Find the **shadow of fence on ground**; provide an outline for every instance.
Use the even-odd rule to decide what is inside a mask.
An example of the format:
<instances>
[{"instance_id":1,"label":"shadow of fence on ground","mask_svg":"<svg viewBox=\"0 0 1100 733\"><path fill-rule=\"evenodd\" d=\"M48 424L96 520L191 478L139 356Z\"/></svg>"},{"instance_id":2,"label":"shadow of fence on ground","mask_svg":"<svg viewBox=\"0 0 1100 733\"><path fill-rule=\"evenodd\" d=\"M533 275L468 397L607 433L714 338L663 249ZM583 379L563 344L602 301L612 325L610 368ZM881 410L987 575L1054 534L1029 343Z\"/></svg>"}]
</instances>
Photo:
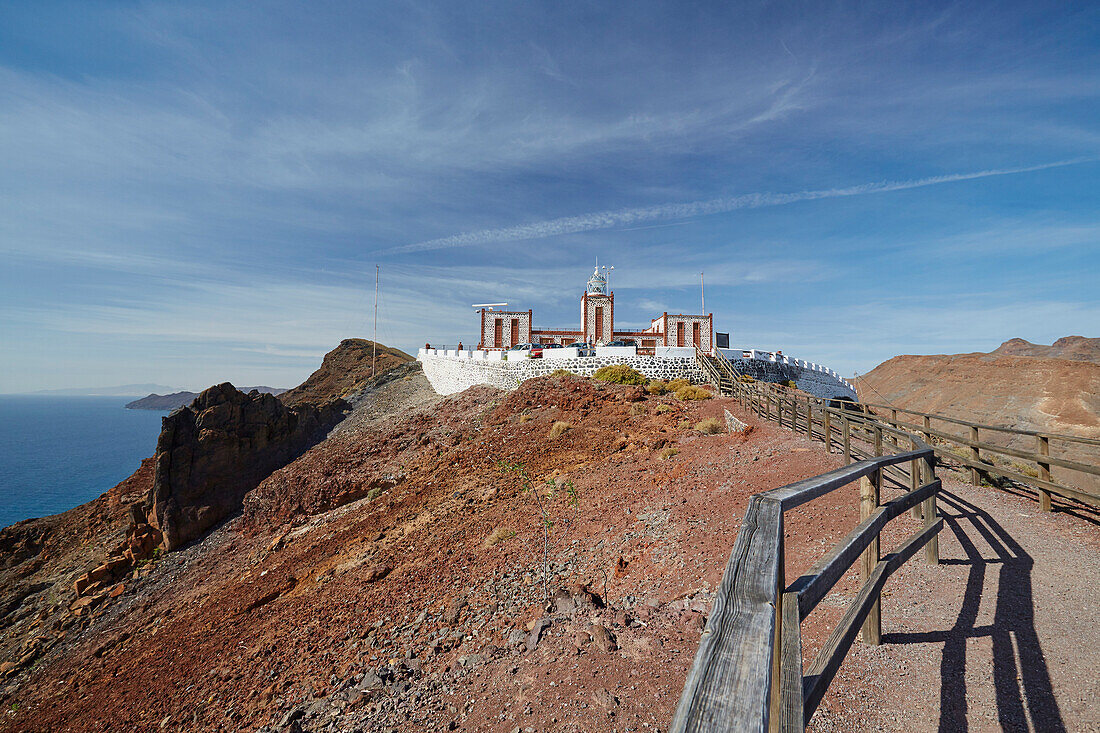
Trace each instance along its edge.
<instances>
[{"instance_id":1,"label":"shadow of fence on ground","mask_svg":"<svg viewBox=\"0 0 1100 733\"><path fill-rule=\"evenodd\" d=\"M945 490L939 493L940 509L944 521L961 544L965 557L960 559L941 559L941 565L970 565L962 606L954 626L946 631L883 634L883 643L942 643L939 731L946 733L968 730L966 672L968 639L989 637L992 641L994 682L999 726L1004 731L1040 731L1058 733L1066 730L1054 695L1049 673L1035 628L1031 578L1033 559L986 511ZM994 566L999 566L996 590L996 605L992 625L977 626L977 620L987 573ZM990 557L984 557L975 540L979 536L989 548Z\"/></svg>"}]
</instances>

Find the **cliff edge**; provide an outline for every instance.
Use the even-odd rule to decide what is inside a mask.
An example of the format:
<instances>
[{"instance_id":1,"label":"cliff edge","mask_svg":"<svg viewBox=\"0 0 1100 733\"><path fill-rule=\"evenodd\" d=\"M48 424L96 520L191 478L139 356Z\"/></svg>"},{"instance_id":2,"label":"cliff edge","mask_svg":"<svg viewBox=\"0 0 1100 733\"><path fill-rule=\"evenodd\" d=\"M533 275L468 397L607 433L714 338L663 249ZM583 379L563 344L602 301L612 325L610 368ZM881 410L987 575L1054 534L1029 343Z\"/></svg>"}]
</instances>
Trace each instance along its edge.
<instances>
[{"instance_id":1,"label":"cliff edge","mask_svg":"<svg viewBox=\"0 0 1100 733\"><path fill-rule=\"evenodd\" d=\"M349 398L369 387L387 373L403 364L415 361L413 357L398 349L379 344L375 355L374 342L364 339L345 339L334 349L325 355L320 367L302 384L280 395L280 399L289 407L308 402L319 403L338 398ZM376 355L377 365L372 366Z\"/></svg>"},{"instance_id":2,"label":"cliff edge","mask_svg":"<svg viewBox=\"0 0 1100 733\"><path fill-rule=\"evenodd\" d=\"M320 405L302 403L295 407L287 407L273 395L256 392L246 394L226 383L206 389L188 407L180 408L164 419L156 451L154 484L143 506L149 525L161 532L163 549L173 550L200 536L212 527L240 509L244 495L275 470L291 462L322 438L343 416L349 405L339 398Z\"/></svg>"}]
</instances>

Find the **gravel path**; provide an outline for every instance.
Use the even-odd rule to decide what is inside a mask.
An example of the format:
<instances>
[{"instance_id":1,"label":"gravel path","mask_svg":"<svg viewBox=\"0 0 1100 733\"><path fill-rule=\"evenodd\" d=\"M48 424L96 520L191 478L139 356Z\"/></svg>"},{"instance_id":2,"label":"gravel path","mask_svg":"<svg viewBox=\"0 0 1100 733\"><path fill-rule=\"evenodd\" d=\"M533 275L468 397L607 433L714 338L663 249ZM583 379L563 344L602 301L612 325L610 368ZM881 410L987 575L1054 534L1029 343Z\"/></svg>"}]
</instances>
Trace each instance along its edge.
<instances>
[{"instance_id":1,"label":"gravel path","mask_svg":"<svg viewBox=\"0 0 1100 733\"><path fill-rule=\"evenodd\" d=\"M1100 605L1100 513L1080 509L1044 514L1030 497L960 483L950 472L940 472L945 485L939 507L946 524L940 535L941 565L924 565L920 553L889 581L883 600L883 645L872 649L857 641L810 725L810 730L969 731L1100 731L1100 626L1095 622Z\"/></svg>"},{"instance_id":2,"label":"gravel path","mask_svg":"<svg viewBox=\"0 0 1100 733\"><path fill-rule=\"evenodd\" d=\"M433 390L417 363L395 368L392 379L373 389L369 389L351 400L353 411L334 429L333 434L356 433L378 425L385 419L392 420L410 410L429 409L443 398Z\"/></svg>"}]
</instances>

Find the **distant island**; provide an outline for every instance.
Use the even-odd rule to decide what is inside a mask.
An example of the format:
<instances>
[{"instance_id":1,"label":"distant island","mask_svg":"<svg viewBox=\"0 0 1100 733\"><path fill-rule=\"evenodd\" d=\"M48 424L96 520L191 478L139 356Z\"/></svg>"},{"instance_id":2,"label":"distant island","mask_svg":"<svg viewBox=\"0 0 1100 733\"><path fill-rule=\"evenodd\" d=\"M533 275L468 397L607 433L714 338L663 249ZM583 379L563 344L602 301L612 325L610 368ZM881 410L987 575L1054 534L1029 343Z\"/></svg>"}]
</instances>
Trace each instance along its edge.
<instances>
[{"instance_id":1,"label":"distant island","mask_svg":"<svg viewBox=\"0 0 1100 733\"><path fill-rule=\"evenodd\" d=\"M198 393L187 391L181 391L169 394L152 394L126 404L125 409L141 409L162 411L167 410L172 410L191 403L198 395ZM254 390L263 393L268 393L274 395L279 395L287 391L286 389L276 388L265 386L239 388L241 392L248 393Z\"/></svg>"}]
</instances>

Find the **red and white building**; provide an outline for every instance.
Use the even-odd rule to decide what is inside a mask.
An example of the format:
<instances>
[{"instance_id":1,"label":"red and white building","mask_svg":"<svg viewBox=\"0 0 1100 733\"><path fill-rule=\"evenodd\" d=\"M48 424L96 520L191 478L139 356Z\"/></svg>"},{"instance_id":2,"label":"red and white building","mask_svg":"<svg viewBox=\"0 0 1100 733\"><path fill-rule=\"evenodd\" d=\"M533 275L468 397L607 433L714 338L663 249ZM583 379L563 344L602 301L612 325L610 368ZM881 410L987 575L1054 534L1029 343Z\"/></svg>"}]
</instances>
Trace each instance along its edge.
<instances>
[{"instance_id":1,"label":"red and white building","mask_svg":"<svg viewBox=\"0 0 1100 733\"><path fill-rule=\"evenodd\" d=\"M615 294L607 289L607 278L597 268L589 280L580 302L580 330L534 328L532 311L496 311L486 308L479 310L481 320L479 350L507 349L519 343L558 343L564 345L579 342L601 345L621 339L630 339L637 342L640 353L653 353L653 349L662 346L696 347L708 352L714 348L713 315L664 314L651 321L651 326L644 330L615 330Z\"/></svg>"}]
</instances>

